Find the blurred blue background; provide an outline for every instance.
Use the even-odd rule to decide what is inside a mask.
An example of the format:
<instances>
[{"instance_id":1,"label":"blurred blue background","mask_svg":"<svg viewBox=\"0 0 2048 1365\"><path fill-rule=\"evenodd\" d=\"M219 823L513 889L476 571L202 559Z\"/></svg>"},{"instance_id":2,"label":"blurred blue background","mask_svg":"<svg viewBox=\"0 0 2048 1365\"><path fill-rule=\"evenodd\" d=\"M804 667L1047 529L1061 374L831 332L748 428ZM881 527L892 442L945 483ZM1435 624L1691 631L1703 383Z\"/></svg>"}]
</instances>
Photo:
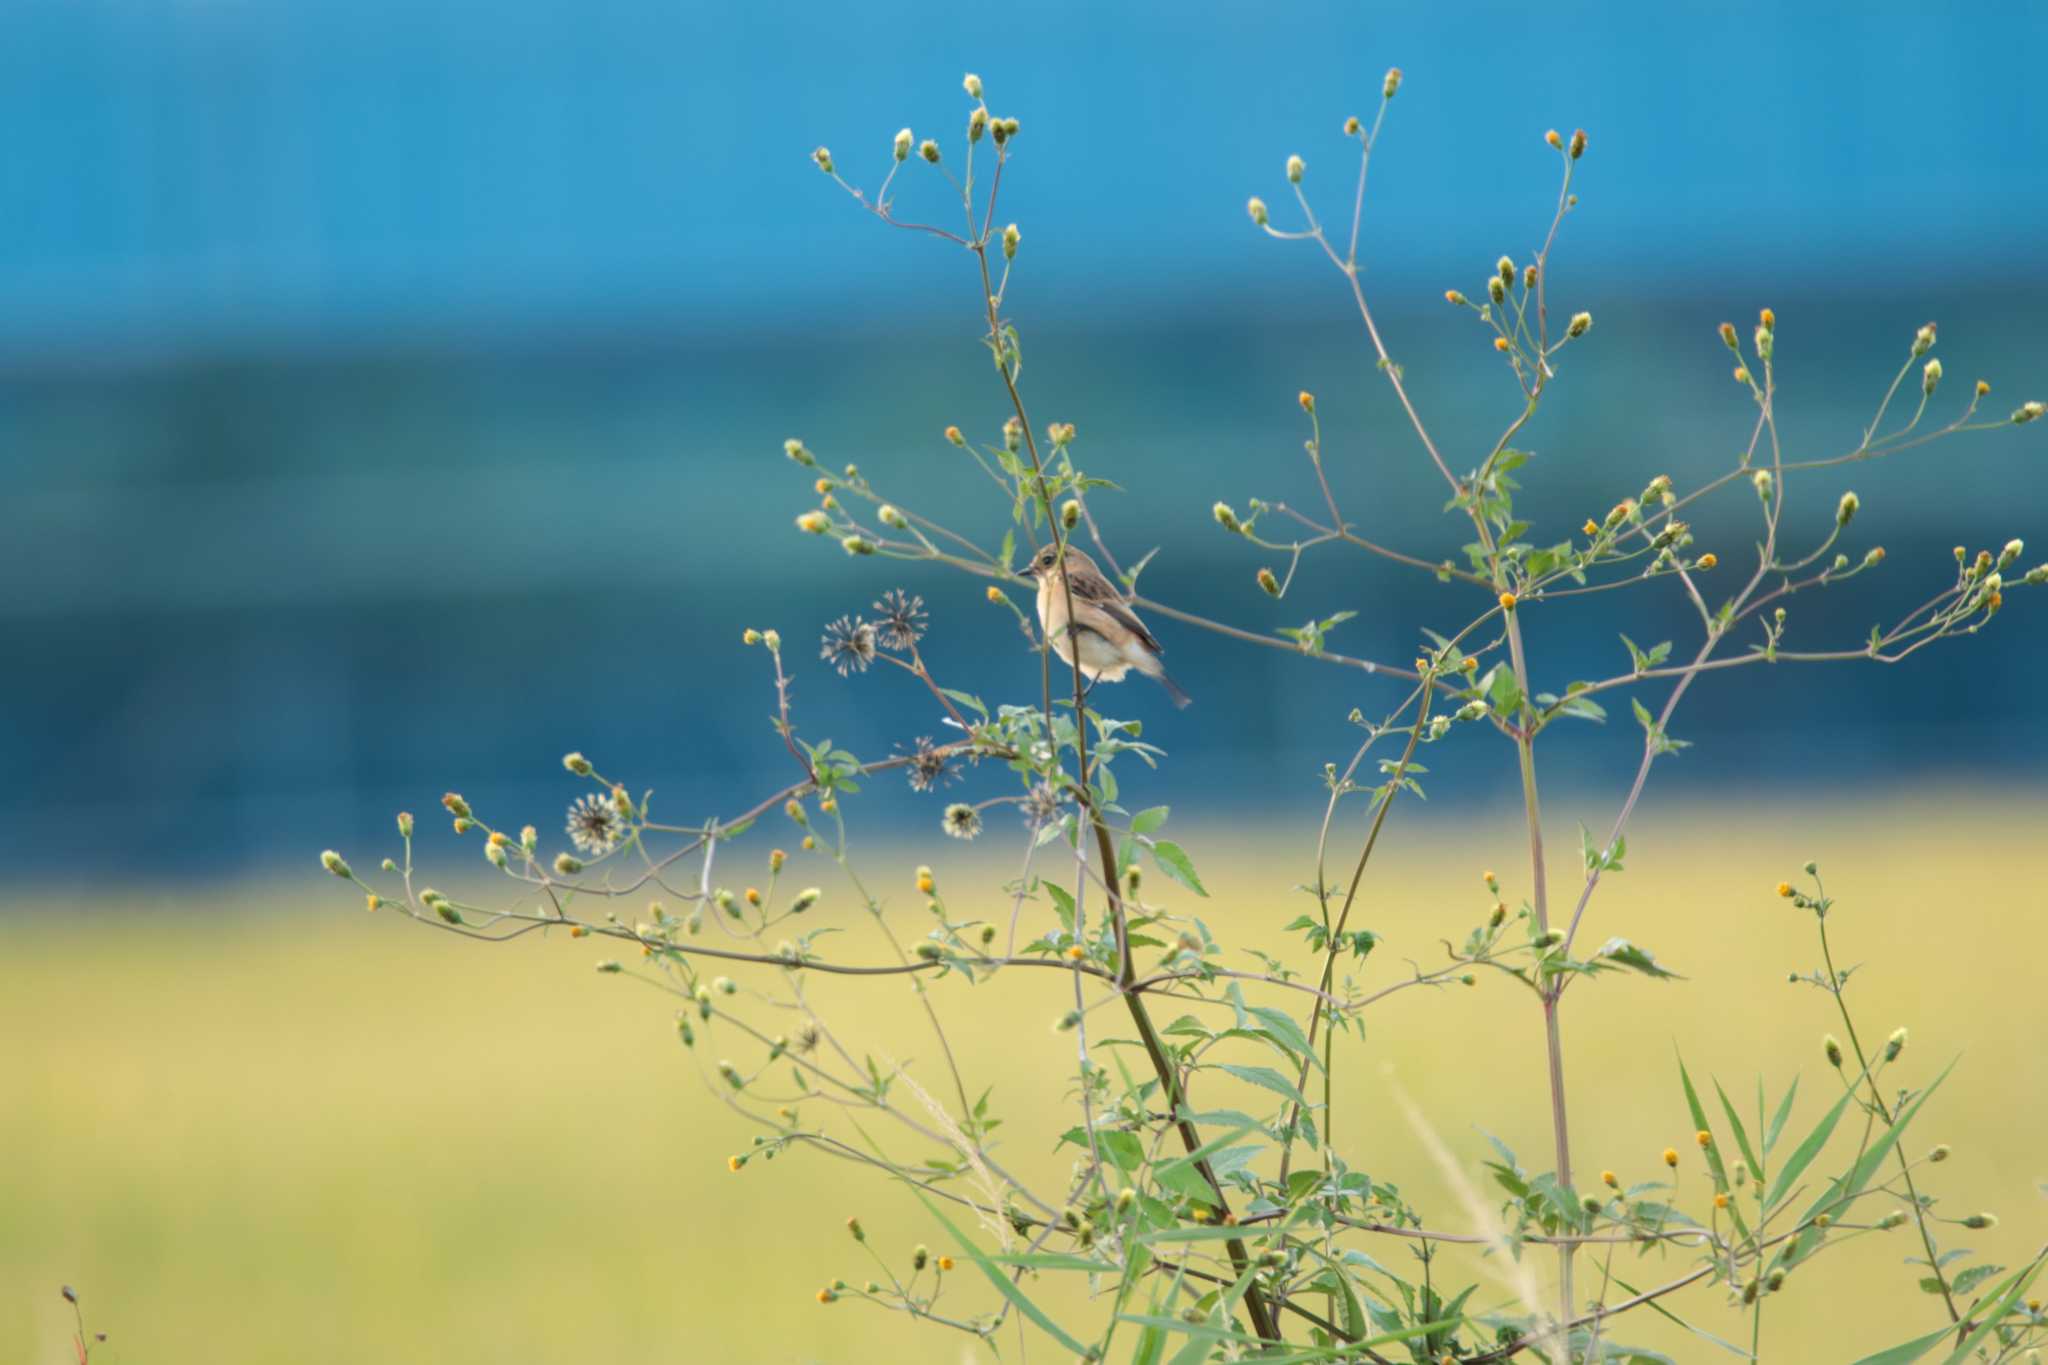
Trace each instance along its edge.
<instances>
[{"instance_id":1,"label":"blurred blue background","mask_svg":"<svg viewBox=\"0 0 2048 1365\"><path fill-rule=\"evenodd\" d=\"M839 681L808 657L817 626L900 583L928 599L943 679L993 699L1036 686L1013 628L959 575L846 557L789 526L813 498L779 447L787 435L992 545L1006 510L937 434L949 422L992 440L1005 413L979 343L976 283L964 254L866 219L808 160L822 141L853 183L874 188L900 125L958 151L967 69L1024 125L1000 210L1025 236L1006 309L1022 327L1035 419L1076 422L1081 464L1138 492L1095 501L1123 559L1160 545L1146 590L1261 631L1353 607L1332 648L1405 661L1421 627L1461 624L1470 596L1331 554L1276 605L1251 586L1261 555L1208 523L1215 498L1314 500L1293 393L1316 390L1346 512L1371 535L1435 558L1463 541L1366 348L1341 279L1307 246L1266 242L1244 220L1248 193L1284 203L1283 157L1299 151L1326 219L1347 215L1352 161L1339 124L1371 110L1387 65L1408 73L1374 164L1365 281L1419 402L1455 466L1473 465L1517 403L1481 332L1439 298L1539 244L1556 188L1543 129L1585 127L1593 140L1549 285L1554 304L1598 317L1525 443L1539 540L1554 539L1663 471L1684 491L1729 464L1752 420L1713 327L1776 306L1783 424L1795 456L1850 448L1920 322L1939 319L1951 406L1981 373L1997 413L2048 391L2042 224L2048 221L2048 11L2033 5L1029 5L315 2L15 0L0 18L0 584L7 667L0 689L0 842L17 871L109 880L166 869L224 875L369 841L450 785L533 818L561 797L559 753L579 747L686 819L738 807L783 776L761 656L738 648L743 625L776 625L793 641L803 730L875 756L936 724L894 676ZM1682 788L1811 774L1881 787L1958 769L2032 772L2047 754L2032 681L2048 661L2038 623L2013 610L1979 643L1927 651L1899 669L1751 670L1699 688L1673 728L1702 743L1658 780ZM1817 540L1846 485L1865 500L1849 549L1887 545L1885 573L1792 605L1794 645L1847 644L1947 581L1949 545L2048 539L2042 424L1792 485L1790 523ZM1113 696L1185 764L1159 794L1200 807L1203 781L1309 795L1322 761L1349 752L1345 712L1388 705L1388 684L1166 624L1159 630L1198 706L1178 716L1142 684ZM1531 624L1536 669L1549 686L1623 666L1615 637L1696 639L1676 590L1649 589L1608 616L1553 607ZM1730 579L1751 557L1746 493L1696 518ZM1641 741L1625 721L1588 734L1591 776L1621 775ZM1443 755L1434 791L1482 797L1513 777L1489 750L1469 776ZM928 172L902 187L902 211L945 206Z\"/></svg>"}]
</instances>

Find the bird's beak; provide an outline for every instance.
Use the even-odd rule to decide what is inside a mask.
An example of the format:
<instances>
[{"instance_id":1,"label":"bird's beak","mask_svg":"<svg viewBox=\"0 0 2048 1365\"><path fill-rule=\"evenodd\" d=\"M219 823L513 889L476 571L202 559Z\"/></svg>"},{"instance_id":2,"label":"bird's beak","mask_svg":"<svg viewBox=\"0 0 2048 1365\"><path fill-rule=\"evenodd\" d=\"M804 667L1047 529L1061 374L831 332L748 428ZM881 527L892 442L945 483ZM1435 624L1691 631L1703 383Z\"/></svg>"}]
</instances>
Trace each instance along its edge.
<instances>
[{"instance_id":1,"label":"bird's beak","mask_svg":"<svg viewBox=\"0 0 2048 1365\"><path fill-rule=\"evenodd\" d=\"M1016 571L1015 576L1021 578L1030 578L1035 576L1035 569L1031 564L1028 564Z\"/></svg>"}]
</instances>

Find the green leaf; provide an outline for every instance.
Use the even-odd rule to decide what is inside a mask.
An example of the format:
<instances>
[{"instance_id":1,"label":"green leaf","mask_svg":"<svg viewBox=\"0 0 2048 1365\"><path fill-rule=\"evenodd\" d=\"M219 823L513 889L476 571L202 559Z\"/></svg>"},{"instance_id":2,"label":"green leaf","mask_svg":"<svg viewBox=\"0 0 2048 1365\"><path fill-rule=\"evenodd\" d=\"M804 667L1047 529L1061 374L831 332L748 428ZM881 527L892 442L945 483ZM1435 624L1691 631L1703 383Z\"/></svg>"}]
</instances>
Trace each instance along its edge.
<instances>
[{"instance_id":1,"label":"green leaf","mask_svg":"<svg viewBox=\"0 0 2048 1365\"><path fill-rule=\"evenodd\" d=\"M1860 1359L1853 1365L1908 1365L1918 1360L1941 1341L1953 1334L1955 1328L1950 1326Z\"/></svg>"},{"instance_id":2,"label":"green leaf","mask_svg":"<svg viewBox=\"0 0 2048 1365\"><path fill-rule=\"evenodd\" d=\"M1155 862L1166 875L1204 898L1208 894L1202 885L1191 861L1183 849L1176 843L1162 840L1154 843L1151 848Z\"/></svg>"},{"instance_id":3,"label":"green leaf","mask_svg":"<svg viewBox=\"0 0 2048 1365\"><path fill-rule=\"evenodd\" d=\"M1952 1292L1960 1294L1966 1292L1979 1284L2004 1271L2006 1267L1998 1265L1980 1265L1963 1271L1955 1276L1950 1286Z\"/></svg>"},{"instance_id":4,"label":"green leaf","mask_svg":"<svg viewBox=\"0 0 2048 1365\"><path fill-rule=\"evenodd\" d=\"M1220 1064L1216 1068L1242 1081L1268 1090L1292 1101L1306 1109L1312 1107L1293 1082L1278 1072L1269 1068L1231 1064Z\"/></svg>"},{"instance_id":5,"label":"green leaf","mask_svg":"<svg viewBox=\"0 0 2048 1365\"><path fill-rule=\"evenodd\" d=\"M1853 1089L1845 1088L1844 1093L1794 1151L1774 1178L1765 1202L1767 1207L1775 1206L1825 1146L1853 1094ZM1791 1097L1788 1092L1787 1106Z\"/></svg>"},{"instance_id":6,"label":"green leaf","mask_svg":"<svg viewBox=\"0 0 2048 1365\"><path fill-rule=\"evenodd\" d=\"M1165 824L1171 807L1161 805L1149 808L1137 813L1131 820L1131 832L1138 835L1150 834Z\"/></svg>"},{"instance_id":7,"label":"green leaf","mask_svg":"<svg viewBox=\"0 0 2048 1365\"><path fill-rule=\"evenodd\" d=\"M956 1226L918 1186L905 1182L935 1220L942 1225L960 1248L978 1267L996 1290L1016 1307L1025 1318L1050 1335L1067 1350L1077 1355L1084 1354L1088 1349L1054 1322L1006 1275L1001 1272L985 1252Z\"/></svg>"},{"instance_id":8,"label":"green leaf","mask_svg":"<svg viewBox=\"0 0 2048 1365\"><path fill-rule=\"evenodd\" d=\"M993 1254L988 1257L993 1263L1032 1269L1075 1270L1091 1273L1117 1273L1123 1268L1119 1265L1070 1254L1041 1252L1042 1253Z\"/></svg>"},{"instance_id":9,"label":"green leaf","mask_svg":"<svg viewBox=\"0 0 2048 1365\"><path fill-rule=\"evenodd\" d=\"M1741 1152L1753 1178L1761 1179L1763 1169L1752 1147L1748 1134L1735 1109L1716 1079L1714 1086L1724 1111L1729 1120Z\"/></svg>"},{"instance_id":10,"label":"green leaf","mask_svg":"<svg viewBox=\"0 0 2048 1365\"><path fill-rule=\"evenodd\" d=\"M1961 1365L1971 1359L1978 1345L1991 1334L2048 1263L2038 1259L2032 1265L2015 1272L1986 1295L1996 1300L1988 1307L1979 1309L1975 1315L1981 1323L1957 1348L1948 1358L1946 1365Z\"/></svg>"},{"instance_id":11,"label":"green leaf","mask_svg":"<svg viewBox=\"0 0 2048 1365\"><path fill-rule=\"evenodd\" d=\"M1774 1149L1792 1109L1798 1086L1798 1078L1795 1076L1770 1123L1765 1139L1765 1150L1767 1154Z\"/></svg>"},{"instance_id":12,"label":"green leaf","mask_svg":"<svg viewBox=\"0 0 2048 1365\"><path fill-rule=\"evenodd\" d=\"M1609 961L1657 979L1683 979L1677 974L1657 963L1650 951L1625 939L1617 937L1609 940L1595 955L1596 960Z\"/></svg>"},{"instance_id":13,"label":"green leaf","mask_svg":"<svg viewBox=\"0 0 2048 1365\"><path fill-rule=\"evenodd\" d=\"M1293 1017L1275 1007L1249 1007L1249 1012L1264 1025L1264 1031L1271 1033L1291 1052L1321 1069L1322 1063L1308 1039Z\"/></svg>"}]
</instances>

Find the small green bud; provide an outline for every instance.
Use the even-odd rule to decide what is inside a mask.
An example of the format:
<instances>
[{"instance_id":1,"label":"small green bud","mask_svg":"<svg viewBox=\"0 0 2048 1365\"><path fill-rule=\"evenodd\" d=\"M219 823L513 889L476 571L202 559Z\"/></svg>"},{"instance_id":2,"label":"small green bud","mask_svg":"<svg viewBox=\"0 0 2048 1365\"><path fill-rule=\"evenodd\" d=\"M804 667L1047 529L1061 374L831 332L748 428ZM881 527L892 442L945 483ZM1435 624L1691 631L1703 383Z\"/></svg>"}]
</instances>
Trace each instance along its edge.
<instances>
[{"instance_id":1,"label":"small green bud","mask_svg":"<svg viewBox=\"0 0 2048 1365\"><path fill-rule=\"evenodd\" d=\"M1567 337L1572 338L1577 338L1582 336L1589 330L1592 323L1591 313L1582 311L1572 316L1567 327Z\"/></svg>"},{"instance_id":2,"label":"small green bud","mask_svg":"<svg viewBox=\"0 0 2048 1365\"><path fill-rule=\"evenodd\" d=\"M1999 1221L1996 1215L1988 1212L1981 1212L1964 1217L1961 1221L1963 1227L1973 1230L1983 1230L1996 1227Z\"/></svg>"},{"instance_id":3,"label":"small green bud","mask_svg":"<svg viewBox=\"0 0 2048 1365\"><path fill-rule=\"evenodd\" d=\"M2019 539L2012 539L2003 547L1996 562L1996 568L2002 572L2018 559L2024 551L2024 542Z\"/></svg>"},{"instance_id":4,"label":"small green bud","mask_svg":"<svg viewBox=\"0 0 2048 1365\"><path fill-rule=\"evenodd\" d=\"M469 819L472 815L472 810L464 798L455 792L447 792L442 799L442 803L449 813L459 819Z\"/></svg>"},{"instance_id":5,"label":"small green bud","mask_svg":"<svg viewBox=\"0 0 2048 1365\"><path fill-rule=\"evenodd\" d=\"M557 855L554 861L554 870L559 874L565 876L574 875L582 870L584 865L581 861L568 853L564 852Z\"/></svg>"},{"instance_id":6,"label":"small green bud","mask_svg":"<svg viewBox=\"0 0 2048 1365\"><path fill-rule=\"evenodd\" d=\"M604 960L595 964L595 970L601 974L620 974L623 969L621 962L614 960Z\"/></svg>"},{"instance_id":7,"label":"small green bud","mask_svg":"<svg viewBox=\"0 0 2048 1365\"><path fill-rule=\"evenodd\" d=\"M1264 227L1268 224L1269 218L1267 206L1261 198L1254 196L1247 201L1247 211L1252 221L1258 226Z\"/></svg>"},{"instance_id":8,"label":"small green bud","mask_svg":"<svg viewBox=\"0 0 2048 1365\"><path fill-rule=\"evenodd\" d=\"M414 818L410 812L399 812L396 818L396 825L401 838L409 840L413 836L414 824Z\"/></svg>"},{"instance_id":9,"label":"small green bud","mask_svg":"<svg viewBox=\"0 0 2048 1365\"><path fill-rule=\"evenodd\" d=\"M881 504L876 511L877 519L886 525L896 529L903 529L907 527L908 523L907 519L899 509L890 504Z\"/></svg>"},{"instance_id":10,"label":"small green bud","mask_svg":"<svg viewBox=\"0 0 2048 1365\"><path fill-rule=\"evenodd\" d=\"M1769 503L1773 495L1774 485L1774 478L1770 470L1757 470L1752 479L1753 485L1761 501Z\"/></svg>"},{"instance_id":11,"label":"small green bud","mask_svg":"<svg viewBox=\"0 0 2048 1365\"><path fill-rule=\"evenodd\" d=\"M321 865L330 873L338 877L346 879L352 878L352 871L344 859L334 850L325 850L320 856Z\"/></svg>"},{"instance_id":12,"label":"small green bud","mask_svg":"<svg viewBox=\"0 0 2048 1365\"><path fill-rule=\"evenodd\" d=\"M1219 526L1231 533L1241 533L1242 527L1233 509L1226 503L1219 501L1212 507L1212 515Z\"/></svg>"},{"instance_id":13,"label":"small green bud","mask_svg":"<svg viewBox=\"0 0 2048 1365\"><path fill-rule=\"evenodd\" d=\"M1936 323L1930 322L1917 331L1913 342L1912 355L1917 358L1932 348L1936 340Z\"/></svg>"},{"instance_id":14,"label":"small green bud","mask_svg":"<svg viewBox=\"0 0 2048 1365\"><path fill-rule=\"evenodd\" d=\"M1081 1017L1080 1012L1070 1010L1059 1017L1055 1025L1055 1032L1071 1031L1079 1024Z\"/></svg>"},{"instance_id":15,"label":"small green bud","mask_svg":"<svg viewBox=\"0 0 2048 1365\"><path fill-rule=\"evenodd\" d=\"M737 1090L743 1088L744 1082L743 1078L735 1065L729 1060L721 1059L717 1064L717 1070L731 1088Z\"/></svg>"},{"instance_id":16,"label":"small green bud","mask_svg":"<svg viewBox=\"0 0 2048 1365\"><path fill-rule=\"evenodd\" d=\"M919 145L919 153L924 160L931 164L937 165L941 158L941 152L938 144L934 140L926 139Z\"/></svg>"},{"instance_id":17,"label":"small green bud","mask_svg":"<svg viewBox=\"0 0 2048 1365\"><path fill-rule=\"evenodd\" d=\"M2026 402L2013 412L2011 420L2015 425L2025 424L2041 417L2048 410L2048 406L2039 400Z\"/></svg>"},{"instance_id":18,"label":"small green bud","mask_svg":"<svg viewBox=\"0 0 2048 1365\"><path fill-rule=\"evenodd\" d=\"M1923 368L1923 396L1932 396L1937 389L1943 373L1941 361L1936 357L1928 360Z\"/></svg>"},{"instance_id":19,"label":"small green bud","mask_svg":"<svg viewBox=\"0 0 2048 1365\"><path fill-rule=\"evenodd\" d=\"M1290 155L1286 162L1285 171L1288 181L1293 184L1299 184L1302 180L1305 170L1305 162L1299 155Z\"/></svg>"},{"instance_id":20,"label":"small green bud","mask_svg":"<svg viewBox=\"0 0 2048 1365\"><path fill-rule=\"evenodd\" d=\"M789 913L796 914L806 912L816 904L823 894L820 887L807 887L800 891L790 904Z\"/></svg>"},{"instance_id":21,"label":"small green bud","mask_svg":"<svg viewBox=\"0 0 2048 1365\"><path fill-rule=\"evenodd\" d=\"M721 976L712 981L712 988L718 993L730 996L736 994L738 987L736 982L729 977Z\"/></svg>"},{"instance_id":22,"label":"small green bud","mask_svg":"<svg viewBox=\"0 0 2048 1365\"><path fill-rule=\"evenodd\" d=\"M1907 1220L1907 1214L1902 1210L1893 1210L1884 1215L1878 1222L1876 1226L1881 1230L1891 1230L1903 1225Z\"/></svg>"},{"instance_id":23,"label":"small green bud","mask_svg":"<svg viewBox=\"0 0 2048 1365\"><path fill-rule=\"evenodd\" d=\"M970 144L975 144L980 141L988 126L988 116L985 108L978 107L971 112L968 127L968 135Z\"/></svg>"},{"instance_id":24,"label":"small green bud","mask_svg":"<svg viewBox=\"0 0 2048 1365\"><path fill-rule=\"evenodd\" d=\"M382 870L388 873L393 873L398 871L397 865L393 859L386 857L381 862L380 866Z\"/></svg>"},{"instance_id":25,"label":"small green bud","mask_svg":"<svg viewBox=\"0 0 2048 1365\"><path fill-rule=\"evenodd\" d=\"M1501 279L1496 277L1489 280L1487 286L1487 291L1492 302L1496 304L1502 303L1505 299L1507 284Z\"/></svg>"},{"instance_id":26,"label":"small green bud","mask_svg":"<svg viewBox=\"0 0 2048 1365\"><path fill-rule=\"evenodd\" d=\"M1134 1189L1125 1186L1117 1195L1115 1201L1116 1211L1120 1214L1128 1213L1134 1206L1137 1200L1137 1195Z\"/></svg>"},{"instance_id":27,"label":"small green bud","mask_svg":"<svg viewBox=\"0 0 2048 1365\"><path fill-rule=\"evenodd\" d=\"M1017 226L1014 222L1007 225L1003 230L1001 238L1003 254L1006 260L1013 260L1017 252L1021 239L1021 234Z\"/></svg>"},{"instance_id":28,"label":"small green bud","mask_svg":"<svg viewBox=\"0 0 2048 1365\"><path fill-rule=\"evenodd\" d=\"M912 131L907 127L899 130L894 139L893 150L894 159L899 163L905 161L909 156L913 141Z\"/></svg>"},{"instance_id":29,"label":"small green bud","mask_svg":"<svg viewBox=\"0 0 2048 1365\"><path fill-rule=\"evenodd\" d=\"M811 154L812 158L822 172L829 174L833 173L834 169L833 157L828 147L820 145Z\"/></svg>"},{"instance_id":30,"label":"small green bud","mask_svg":"<svg viewBox=\"0 0 2048 1365\"><path fill-rule=\"evenodd\" d=\"M1838 503L1837 516L1837 527L1846 527L1853 519L1860 507L1860 501L1854 490L1843 493Z\"/></svg>"},{"instance_id":31,"label":"small green bud","mask_svg":"<svg viewBox=\"0 0 2048 1365\"><path fill-rule=\"evenodd\" d=\"M921 1271L926 1268L930 1258L929 1248L922 1244L918 1244L913 1249L911 1260L914 1270Z\"/></svg>"},{"instance_id":32,"label":"small green bud","mask_svg":"<svg viewBox=\"0 0 2048 1365\"><path fill-rule=\"evenodd\" d=\"M1908 1034L1906 1028L1902 1026L1895 1030L1888 1038L1885 1046L1884 1057L1887 1062L1895 1060L1902 1052L1906 1044Z\"/></svg>"},{"instance_id":33,"label":"small green bud","mask_svg":"<svg viewBox=\"0 0 2048 1365\"><path fill-rule=\"evenodd\" d=\"M1496 271L1504 285L1512 285L1516 274L1516 267L1511 258L1504 255L1497 262Z\"/></svg>"},{"instance_id":34,"label":"small green bud","mask_svg":"<svg viewBox=\"0 0 2048 1365\"><path fill-rule=\"evenodd\" d=\"M1952 1148L1947 1144L1938 1144L1928 1152L1927 1160L1931 1163L1939 1163L1948 1160L1952 1154Z\"/></svg>"},{"instance_id":35,"label":"small green bud","mask_svg":"<svg viewBox=\"0 0 2048 1365\"><path fill-rule=\"evenodd\" d=\"M849 1217L846 1221L846 1226L853 1239L857 1242L862 1242L866 1240L865 1232L857 1217Z\"/></svg>"},{"instance_id":36,"label":"small green bud","mask_svg":"<svg viewBox=\"0 0 2048 1365\"><path fill-rule=\"evenodd\" d=\"M1388 70L1385 76L1383 84L1383 98L1390 99L1398 92L1404 75L1399 67L1393 67Z\"/></svg>"},{"instance_id":37,"label":"small green bud","mask_svg":"<svg viewBox=\"0 0 2048 1365\"><path fill-rule=\"evenodd\" d=\"M1268 595L1276 598L1280 596L1280 584L1272 569L1262 566L1257 572L1256 579L1259 587Z\"/></svg>"},{"instance_id":38,"label":"small green bud","mask_svg":"<svg viewBox=\"0 0 2048 1365\"><path fill-rule=\"evenodd\" d=\"M849 556L865 556L874 554L876 547L872 542L857 534L844 536L841 541L842 548Z\"/></svg>"},{"instance_id":39,"label":"small green bud","mask_svg":"<svg viewBox=\"0 0 2048 1365\"><path fill-rule=\"evenodd\" d=\"M581 776L588 776L593 772L592 766L585 756L579 752L572 752L565 755L562 760L563 765L568 772Z\"/></svg>"},{"instance_id":40,"label":"small green bud","mask_svg":"<svg viewBox=\"0 0 2048 1365\"><path fill-rule=\"evenodd\" d=\"M981 79L977 74L967 73L963 79L963 88L970 98L978 100L983 97L983 87Z\"/></svg>"},{"instance_id":41,"label":"small green bud","mask_svg":"<svg viewBox=\"0 0 2048 1365\"><path fill-rule=\"evenodd\" d=\"M785 454L792 460L807 467L814 467L816 463L815 458L799 438L787 438L784 443Z\"/></svg>"},{"instance_id":42,"label":"small green bud","mask_svg":"<svg viewBox=\"0 0 2048 1365\"><path fill-rule=\"evenodd\" d=\"M1830 1066L1839 1069L1843 1065L1844 1055L1841 1045L1834 1035L1828 1034L1824 1038L1823 1042L1824 1054Z\"/></svg>"},{"instance_id":43,"label":"small green bud","mask_svg":"<svg viewBox=\"0 0 2048 1365\"><path fill-rule=\"evenodd\" d=\"M1080 507L1076 501L1068 500L1061 505L1059 510L1061 522L1066 529L1071 530L1078 524L1080 517Z\"/></svg>"}]
</instances>

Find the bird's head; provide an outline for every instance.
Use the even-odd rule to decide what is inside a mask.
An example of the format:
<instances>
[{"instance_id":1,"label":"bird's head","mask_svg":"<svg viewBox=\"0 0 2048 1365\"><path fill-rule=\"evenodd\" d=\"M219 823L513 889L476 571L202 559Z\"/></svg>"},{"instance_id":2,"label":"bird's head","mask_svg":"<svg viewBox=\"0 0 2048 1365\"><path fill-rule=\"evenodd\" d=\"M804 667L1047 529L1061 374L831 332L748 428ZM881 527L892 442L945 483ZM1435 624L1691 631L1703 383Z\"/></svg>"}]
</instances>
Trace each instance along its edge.
<instances>
[{"instance_id":1,"label":"bird's head","mask_svg":"<svg viewBox=\"0 0 2048 1365\"><path fill-rule=\"evenodd\" d=\"M1017 572L1018 577L1038 579L1042 581L1055 575L1060 552L1057 546L1049 544L1042 547ZM1069 545L1064 552L1064 569L1071 572L1099 572L1091 558L1082 551Z\"/></svg>"}]
</instances>

